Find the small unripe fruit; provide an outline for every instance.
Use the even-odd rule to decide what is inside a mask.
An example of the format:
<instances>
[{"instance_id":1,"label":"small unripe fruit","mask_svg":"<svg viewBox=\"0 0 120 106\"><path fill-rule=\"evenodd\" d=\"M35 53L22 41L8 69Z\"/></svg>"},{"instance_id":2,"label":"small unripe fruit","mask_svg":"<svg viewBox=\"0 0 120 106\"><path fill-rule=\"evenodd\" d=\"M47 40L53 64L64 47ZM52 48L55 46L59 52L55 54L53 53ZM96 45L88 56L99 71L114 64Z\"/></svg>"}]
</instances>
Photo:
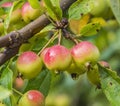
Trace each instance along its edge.
<instances>
[{"instance_id":1,"label":"small unripe fruit","mask_svg":"<svg viewBox=\"0 0 120 106\"><path fill-rule=\"evenodd\" d=\"M99 64L104 67L106 68L110 68L109 62L108 64L106 61L99 61Z\"/></svg>"},{"instance_id":2,"label":"small unripe fruit","mask_svg":"<svg viewBox=\"0 0 120 106\"><path fill-rule=\"evenodd\" d=\"M33 78L38 75L42 68L42 62L39 56L35 53L31 51L28 51L23 53L18 57L17 62L17 68L19 72L23 74L24 77L29 79Z\"/></svg>"},{"instance_id":3,"label":"small unripe fruit","mask_svg":"<svg viewBox=\"0 0 120 106\"><path fill-rule=\"evenodd\" d=\"M15 80L14 85L16 89L21 89L24 85L24 81L21 77L17 77Z\"/></svg>"},{"instance_id":4,"label":"small unripe fruit","mask_svg":"<svg viewBox=\"0 0 120 106\"><path fill-rule=\"evenodd\" d=\"M49 70L60 71L64 71L68 66L69 68L70 63L71 65L72 58L69 50L63 46L59 45L55 45L55 46L50 47L45 53L43 57L43 61L46 66Z\"/></svg>"},{"instance_id":5,"label":"small unripe fruit","mask_svg":"<svg viewBox=\"0 0 120 106\"><path fill-rule=\"evenodd\" d=\"M44 99L45 99L43 94L40 92L36 90L31 90L27 92L21 97L21 99L19 101L18 106L44 106Z\"/></svg>"},{"instance_id":6,"label":"small unripe fruit","mask_svg":"<svg viewBox=\"0 0 120 106\"><path fill-rule=\"evenodd\" d=\"M21 15L21 9L17 9L13 11L11 17L10 21L11 23L15 23L19 21L20 20L22 16ZM6 7L4 8L12 7L13 3L11 2L7 2L1 5L3 6L0 7ZM1 16L5 19L6 17L6 15Z\"/></svg>"},{"instance_id":7,"label":"small unripe fruit","mask_svg":"<svg viewBox=\"0 0 120 106\"><path fill-rule=\"evenodd\" d=\"M78 67L80 67L80 65L85 65L86 67L87 63L89 63L89 62L94 64L95 63L96 63L100 55L98 48L90 42L86 41L83 41L81 42L75 46L71 49L71 53L73 58L73 60Z\"/></svg>"},{"instance_id":8,"label":"small unripe fruit","mask_svg":"<svg viewBox=\"0 0 120 106\"><path fill-rule=\"evenodd\" d=\"M25 22L28 23L33 20L40 16L42 13L41 9L36 9L32 8L30 4L28 3L30 2L27 2L23 5L22 10L22 17Z\"/></svg>"}]
</instances>

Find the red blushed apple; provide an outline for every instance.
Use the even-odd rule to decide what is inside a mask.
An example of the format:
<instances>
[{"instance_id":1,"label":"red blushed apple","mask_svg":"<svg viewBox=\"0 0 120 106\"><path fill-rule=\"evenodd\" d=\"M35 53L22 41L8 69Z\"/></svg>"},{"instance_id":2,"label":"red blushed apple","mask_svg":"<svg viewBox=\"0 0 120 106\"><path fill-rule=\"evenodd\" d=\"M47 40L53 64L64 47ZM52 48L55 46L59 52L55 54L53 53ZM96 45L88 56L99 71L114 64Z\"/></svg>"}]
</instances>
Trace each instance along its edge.
<instances>
[{"instance_id":1,"label":"red blushed apple","mask_svg":"<svg viewBox=\"0 0 120 106\"><path fill-rule=\"evenodd\" d=\"M29 79L33 78L38 75L42 68L42 62L40 57L35 53L31 51L28 51L23 53L18 57L17 62L18 63L16 63L18 71L23 74L24 77Z\"/></svg>"},{"instance_id":2,"label":"red blushed apple","mask_svg":"<svg viewBox=\"0 0 120 106\"><path fill-rule=\"evenodd\" d=\"M15 23L19 21L18 20L22 19L21 16L22 18L21 13L21 9L17 9L13 11L11 17L10 21L11 23ZM1 7L8 8L8 7L12 7L13 3L11 2L7 2L3 4L2 3ZM1 16L5 19L6 17L6 15Z\"/></svg>"},{"instance_id":3,"label":"red blushed apple","mask_svg":"<svg viewBox=\"0 0 120 106\"><path fill-rule=\"evenodd\" d=\"M40 92L36 90L31 90L27 92L21 97L21 99L19 101L18 106L44 106L44 102L45 100L44 95Z\"/></svg>"},{"instance_id":4,"label":"red blushed apple","mask_svg":"<svg viewBox=\"0 0 120 106\"><path fill-rule=\"evenodd\" d=\"M28 23L33 20L40 16L42 14L42 10L40 9L36 9L32 8L30 4L28 3L30 2L27 2L23 5L22 10L22 17L25 22Z\"/></svg>"},{"instance_id":5,"label":"red blushed apple","mask_svg":"<svg viewBox=\"0 0 120 106\"><path fill-rule=\"evenodd\" d=\"M68 67L70 66L72 59L71 54L69 50L63 46L59 45L54 45L56 46L53 46L48 49L46 49L48 50L44 52L43 50L44 53L43 58L42 58L45 65L49 70L59 71L63 71Z\"/></svg>"},{"instance_id":6,"label":"red blushed apple","mask_svg":"<svg viewBox=\"0 0 120 106\"><path fill-rule=\"evenodd\" d=\"M71 50L71 54L73 58L73 60L78 67L81 65L85 65L89 62L92 63L96 63L99 58L100 54L98 48L90 42L86 41L83 41L73 47Z\"/></svg>"}]
</instances>

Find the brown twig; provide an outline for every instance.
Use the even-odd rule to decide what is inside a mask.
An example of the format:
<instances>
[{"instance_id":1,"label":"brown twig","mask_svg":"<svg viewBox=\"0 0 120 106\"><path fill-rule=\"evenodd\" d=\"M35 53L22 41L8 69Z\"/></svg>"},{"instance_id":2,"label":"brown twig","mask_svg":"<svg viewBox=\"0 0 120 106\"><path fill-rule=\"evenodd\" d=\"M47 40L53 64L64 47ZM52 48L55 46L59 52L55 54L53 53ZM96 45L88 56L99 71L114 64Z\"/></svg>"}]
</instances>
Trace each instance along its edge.
<instances>
[{"instance_id":1,"label":"brown twig","mask_svg":"<svg viewBox=\"0 0 120 106\"><path fill-rule=\"evenodd\" d=\"M5 62L18 53L19 48L21 44L25 42L35 34L37 33L50 23L50 22L47 17L44 14L38 18L26 26L21 29L17 31L14 31L10 33L5 36L0 37L0 48L3 47L7 47L6 51L1 53L0 54L0 65L4 64ZM61 0L60 7L61 5L61 8L63 11L67 9L67 7L68 9L70 5L76 1L77 0ZM18 42L20 43L15 43Z\"/></svg>"}]
</instances>

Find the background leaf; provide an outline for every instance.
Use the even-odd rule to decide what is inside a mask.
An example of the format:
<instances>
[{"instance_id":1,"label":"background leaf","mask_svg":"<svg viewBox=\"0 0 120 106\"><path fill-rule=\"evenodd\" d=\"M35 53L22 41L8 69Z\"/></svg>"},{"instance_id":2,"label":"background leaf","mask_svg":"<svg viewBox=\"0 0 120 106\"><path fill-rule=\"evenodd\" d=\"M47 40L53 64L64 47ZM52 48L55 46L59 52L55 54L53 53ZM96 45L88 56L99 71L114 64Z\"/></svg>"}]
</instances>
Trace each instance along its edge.
<instances>
[{"instance_id":1,"label":"background leaf","mask_svg":"<svg viewBox=\"0 0 120 106\"><path fill-rule=\"evenodd\" d=\"M13 76L13 72L7 67L6 68L5 67L1 76L0 82L0 86L1 85L7 89L11 91L12 91L12 86L13 80L12 82L13 78L12 80ZM9 96L8 98L4 99L5 104L7 104L7 106L12 106L11 100Z\"/></svg>"},{"instance_id":2,"label":"background leaf","mask_svg":"<svg viewBox=\"0 0 120 106\"><path fill-rule=\"evenodd\" d=\"M34 79L29 80L28 84L25 90L25 92L29 90L34 89L38 90L44 94L44 96L47 96L48 93L50 88L51 80L51 75L50 71L46 69L47 70L42 70L42 72Z\"/></svg>"},{"instance_id":3,"label":"background leaf","mask_svg":"<svg viewBox=\"0 0 120 106\"><path fill-rule=\"evenodd\" d=\"M81 35L88 36L97 34L100 29L100 24L98 23L90 23L86 25L81 29L80 34Z\"/></svg>"},{"instance_id":4,"label":"background leaf","mask_svg":"<svg viewBox=\"0 0 120 106\"><path fill-rule=\"evenodd\" d=\"M49 15L52 19L57 21L62 19L62 11L60 7L60 1L58 0L44 0L46 7L48 11L47 11Z\"/></svg>"},{"instance_id":5,"label":"background leaf","mask_svg":"<svg viewBox=\"0 0 120 106\"><path fill-rule=\"evenodd\" d=\"M110 4L110 6L116 18L120 25L120 0L114 0L116 1L112 0L109 0Z\"/></svg>"},{"instance_id":6,"label":"background leaf","mask_svg":"<svg viewBox=\"0 0 120 106\"><path fill-rule=\"evenodd\" d=\"M74 19L78 19L82 17L84 15L90 12L93 6L93 4L94 0L84 0L82 1L80 0L72 4L68 11L69 16L69 20Z\"/></svg>"},{"instance_id":7,"label":"background leaf","mask_svg":"<svg viewBox=\"0 0 120 106\"><path fill-rule=\"evenodd\" d=\"M112 106L119 106L120 102L119 100L120 96L120 77L118 76L117 76L116 72L112 71L113 70L102 68L104 67L99 66L100 73L101 79L101 86L103 91L107 98L110 102Z\"/></svg>"},{"instance_id":8,"label":"background leaf","mask_svg":"<svg viewBox=\"0 0 120 106\"><path fill-rule=\"evenodd\" d=\"M39 0L28 0L28 1L32 7L36 9L39 8L40 8L40 4Z\"/></svg>"},{"instance_id":9,"label":"background leaf","mask_svg":"<svg viewBox=\"0 0 120 106\"><path fill-rule=\"evenodd\" d=\"M0 87L0 100L2 100L8 97L12 94L11 91L1 86Z\"/></svg>"}]
</instances>

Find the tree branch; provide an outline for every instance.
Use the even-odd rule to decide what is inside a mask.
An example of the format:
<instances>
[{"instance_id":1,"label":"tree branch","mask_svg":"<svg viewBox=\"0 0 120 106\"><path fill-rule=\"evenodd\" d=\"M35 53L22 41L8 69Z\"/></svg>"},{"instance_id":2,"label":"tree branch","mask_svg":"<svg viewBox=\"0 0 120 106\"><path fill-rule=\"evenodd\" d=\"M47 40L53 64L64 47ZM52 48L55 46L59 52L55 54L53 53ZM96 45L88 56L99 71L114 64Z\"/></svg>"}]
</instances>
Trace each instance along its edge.
<instances>
[{"instance_id":1,"label":"tree branch","mask_svg":"<svg viewBox=\"0 0 120 106\"><path fill-rule=\"evenodd\" d=\"M0 37L0 48L3 47L7 47L6 51L1 53L0 54L0 65L4 64L5 62L18 53L19 48L21 44L25 42L35 34L37 33L50 23L50 22L47 17L44 14L42 15L38 18L32 22L21 29L17 31L14 31L10 33L5 36ZM67 9L72 3L76 1L77 0L61 0L60 7L61 5L61 8L63 11Z\"/></svg>"}]
</instances>

